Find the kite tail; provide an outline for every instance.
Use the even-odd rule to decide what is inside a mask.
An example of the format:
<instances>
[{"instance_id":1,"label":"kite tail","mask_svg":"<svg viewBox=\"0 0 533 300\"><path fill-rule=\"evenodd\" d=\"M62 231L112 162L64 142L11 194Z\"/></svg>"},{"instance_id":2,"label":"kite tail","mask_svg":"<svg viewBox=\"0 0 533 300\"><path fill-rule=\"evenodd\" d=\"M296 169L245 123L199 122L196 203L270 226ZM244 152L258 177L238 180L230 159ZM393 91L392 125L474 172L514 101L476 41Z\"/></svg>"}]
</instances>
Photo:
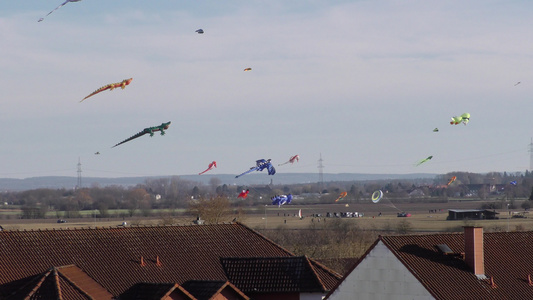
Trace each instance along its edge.
<instances>
[{"instance_id":1,"label":"kite tail","mask_svg":"<svg viewBox=\"0 0 533 300\"><path fill-rule=\"evenodd\" d=\"M256 167L252 168L249 170L236 176L235 178L238 178L251 172L256 171L260 168L259 167Z\"/></svg>"}]
</instances>

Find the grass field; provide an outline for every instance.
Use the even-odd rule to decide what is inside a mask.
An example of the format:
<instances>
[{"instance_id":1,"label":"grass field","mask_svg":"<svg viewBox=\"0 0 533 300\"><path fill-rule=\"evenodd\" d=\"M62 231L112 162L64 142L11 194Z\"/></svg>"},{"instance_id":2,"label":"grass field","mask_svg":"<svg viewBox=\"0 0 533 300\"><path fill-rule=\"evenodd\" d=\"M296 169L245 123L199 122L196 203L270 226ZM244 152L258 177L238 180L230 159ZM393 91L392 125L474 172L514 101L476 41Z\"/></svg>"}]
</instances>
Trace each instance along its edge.
<instances>
[{"instance_id":1,"label":"grass field","mask_svg":"<svg viewBox=\"0 0 533 300\"><path fill-rule=\"evenodd\" d=\"M274 229L282 226L292 229L299 229L308 227L312 222L328 222L333 218L325 218L327 212L356 212L363 213L364 217L356 218L342 218L346 222L354 222L360 229L378 231L394 231L400 222L408 222L411 233L450 232L460 232L465 225L483 226L487 231L498 231L533 230L533 218L510 218L509 211L500 209L500 220L485 220L447 221L448 209L471 209L480 207L482 202L476 201L460 201L462 202L434 203L376 204L341 204L294 205L254 207L250 209L241 222L252 228L261 229ZM67 219L68 223L57 223L57 219L52 217L42 220L30 220L18 219L13 217L0 219L0 224L6 230L27 230L96 227L113 227L121 225L124 220L130 225L156 225L173 223L178 224L192 224L194 217L185 215L182 211L179 217L174 217L170 220L157 217L109 218L93 218L91 214L79 219ZM396 214L402 211L409 212L413 216L406 218L399 218ZM297 214L301 208L304 219L297 218ZM312 218L311 214L321 214L322 218ZM234 219L232 215L228 220ZM382 215L378 216L381 211Z\"/></svg>"}]
</instances>

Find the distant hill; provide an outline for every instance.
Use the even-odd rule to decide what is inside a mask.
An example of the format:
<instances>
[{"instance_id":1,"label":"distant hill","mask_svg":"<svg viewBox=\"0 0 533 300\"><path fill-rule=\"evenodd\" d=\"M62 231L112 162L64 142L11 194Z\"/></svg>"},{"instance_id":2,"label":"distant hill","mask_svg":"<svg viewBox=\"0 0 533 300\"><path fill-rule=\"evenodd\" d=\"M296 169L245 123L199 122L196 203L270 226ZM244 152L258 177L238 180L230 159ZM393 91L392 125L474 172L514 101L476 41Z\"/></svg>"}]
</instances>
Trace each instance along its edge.
<instances>
[{"instance_id":1,"label":"distant hill","mask_svg":"<svg viewBox=\"0 0 533 300\"><path fill-rule=\"evenodd\" d=\"M217 178L221 184L234 185L266 185L271 183L276 184L284 184L317 183L319 178L317 173L289 173L279 174L273 176L269 176L265 174L250 174L236 179L235 175L229 174L203 175L179 175L178 177L185 180L207 185L212 178ZM77 181L77 177L58 176L47 176L43 177L34 177L22 179L4 178L0 178L0 191L19 191L43 188L58 189L72 189L76 187ZM374 174L340 173L336 174L330 173L323 173L324 182L345 181L399 180L432 179L438 174L419 173L411 174ZM115 185L129 187L144 183L147 179L168 178L173 176L154 176L150 177L121 177L115 178L93 177L82 177L82 187L98 186L102 187Z\"/></svg>"}]
</instances>

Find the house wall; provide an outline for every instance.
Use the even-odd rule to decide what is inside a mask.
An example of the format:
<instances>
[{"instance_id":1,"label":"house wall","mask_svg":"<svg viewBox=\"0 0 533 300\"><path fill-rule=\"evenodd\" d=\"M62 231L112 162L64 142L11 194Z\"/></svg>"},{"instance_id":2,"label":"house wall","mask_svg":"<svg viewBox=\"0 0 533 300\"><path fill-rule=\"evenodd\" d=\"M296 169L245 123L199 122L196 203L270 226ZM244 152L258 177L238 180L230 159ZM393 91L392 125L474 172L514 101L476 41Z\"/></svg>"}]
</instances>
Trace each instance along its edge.
<instances>
[{"instance_id":1,"label":"house wall","mask_svg":"<svg viewBox=\"0 0 533 300\"><path fill-rule=\"evenodd\" d=\"M247 294L251 299L256 300L274 300L272 299L281 300L299 300L299 293L267 293L265 294Z\"/></svg>"},{"instance_id":2,"label":"house wall","mask_svg":"<svg viewBox=\"0 0 533 300\"><path fill-rule=\"evenodd\" d=\"M328 300L338 300L355 299L359 300L370 299L418 300L435 299L424 287L380 240L376 245L364 258L351 273L349 273L337 288L328 298Z\"/></svg>"},{"instance_id":3,"label":"house wall","mask_svg":"<svg viewBox=\"0 0 533 300\"><path fill-rule=\"evenodd\" d=\"M320 300L324 299L325 294L321 293L301 293L299 299L302 300Z\"/></svg>"}]
</instances>

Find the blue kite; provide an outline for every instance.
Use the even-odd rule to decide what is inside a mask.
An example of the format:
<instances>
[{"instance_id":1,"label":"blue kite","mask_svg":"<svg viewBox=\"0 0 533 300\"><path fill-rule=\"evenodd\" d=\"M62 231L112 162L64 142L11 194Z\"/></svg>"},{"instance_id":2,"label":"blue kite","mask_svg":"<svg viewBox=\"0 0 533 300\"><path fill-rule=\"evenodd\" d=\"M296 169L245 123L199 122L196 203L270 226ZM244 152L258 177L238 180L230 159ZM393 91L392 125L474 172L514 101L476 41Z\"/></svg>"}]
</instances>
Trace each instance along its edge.
<instances>
[{"instance_id":1,"label":"blue kite","mask_svg":"<svg viewBox=\"0 0 533 300\"><path fill-rule=\"evenodd\" d=\"M241 174L236 176L235 178L237 178L244 175L254 171L262 171L266 168L268 171L268 175L273 175L277 172L271 162L271 159L265 160L266 159L261 159L256 161L256 167L251 167L250 170L247 171Z\"/></svg>"},{"instance_id":2,"label":"blue kite","mask_svg":"<svg viewBox=\"0 0 533 300\"><path fill-rule=\"evenodd\" d=\"M278 205L278 207L285 204L290 204L293 197L291 194L287 194L289 195L277 195L271 198L272 202L272 205Z\"/></svg>"}]
</instances>

